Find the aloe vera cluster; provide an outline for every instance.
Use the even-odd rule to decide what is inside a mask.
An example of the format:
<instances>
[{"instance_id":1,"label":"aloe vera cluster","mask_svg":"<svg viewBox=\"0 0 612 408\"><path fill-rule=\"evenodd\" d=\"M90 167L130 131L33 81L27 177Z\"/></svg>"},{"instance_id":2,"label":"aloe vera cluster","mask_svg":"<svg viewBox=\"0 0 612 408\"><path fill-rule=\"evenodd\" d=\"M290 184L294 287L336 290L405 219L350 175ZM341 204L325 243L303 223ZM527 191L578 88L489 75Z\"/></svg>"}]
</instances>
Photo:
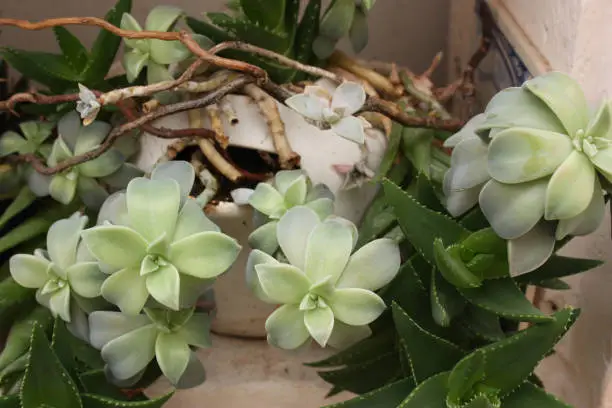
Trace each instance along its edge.
<instances>
[{"instance_id":1,"label":"aloe vera cluster","mask_svg":"<svg viewBox=\"0 0 612 408\"><path fill-rule=\"evenodd\" d=\"M401 231L391 234L401 247L402 265L396 277L376 293L390 307L371 325L372 335L324 360L308 364L320 369L319 375L333 386L331 394L347 390L361 395L332 407L387 407L420 408L425 406L451 408L498 407L567 407L546 392L533 372L538 363L550 353L578 316L578 311L569 307L548 316L536 308L525 298L524 289L528 284L559 289L568 288L559 278L585 271L599 265L598 261L552 255L544 264L532 272L513 278L508 267L506 242L496 234L478 207L459 218L453 218L442 205L441 186L422 174L413 173L415 166L403 158L383 174L382 190L366 215L359 231L373 238L386 236L398 226ZM529 322L529 328L519 329L520 322ZM388 223L381 223L385 216L392 220ZM357 245L368 246L367 241Z\"/></svg>"}]
</instances>

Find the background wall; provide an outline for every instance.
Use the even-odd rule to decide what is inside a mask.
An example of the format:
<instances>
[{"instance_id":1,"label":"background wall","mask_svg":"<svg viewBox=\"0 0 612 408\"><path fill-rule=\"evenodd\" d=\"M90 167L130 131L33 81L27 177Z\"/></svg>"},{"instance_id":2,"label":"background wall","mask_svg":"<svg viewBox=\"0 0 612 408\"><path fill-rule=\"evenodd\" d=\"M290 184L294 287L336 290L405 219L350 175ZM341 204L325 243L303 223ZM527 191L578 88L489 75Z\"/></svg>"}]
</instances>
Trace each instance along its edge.
<instances>
[{"instance_id":1,"label":"background wall","mask_svg":"<svg viewBox=\"0 0 612 408\"><path fill-rule=\"evenodd\" d=\"M398 62L418 72L426 69L432 58L438 51L445 49L447 37L449 0L379 0L372 12L369 26L377 28L371 31L371 40L366 50L362 53L364 57ZM0 16L35 20L63 16L102 16L115 2L111 0L0 0ZM143 21L149 10L157 4L171 4L184 8L189 15L197 17L204 11L222 11L225 0L134 0L133 13L139 21ZM56 47L51 31L31 32L8 28L0 36L0 45L29 49L55 49ZM96 33L96 29L84 28L74 28L85 43L90 44ZM445 70L441 69L437 74L437 78L445 79ZM348 48L344 43L343 48Z\"/></svg>"}]
</instances>

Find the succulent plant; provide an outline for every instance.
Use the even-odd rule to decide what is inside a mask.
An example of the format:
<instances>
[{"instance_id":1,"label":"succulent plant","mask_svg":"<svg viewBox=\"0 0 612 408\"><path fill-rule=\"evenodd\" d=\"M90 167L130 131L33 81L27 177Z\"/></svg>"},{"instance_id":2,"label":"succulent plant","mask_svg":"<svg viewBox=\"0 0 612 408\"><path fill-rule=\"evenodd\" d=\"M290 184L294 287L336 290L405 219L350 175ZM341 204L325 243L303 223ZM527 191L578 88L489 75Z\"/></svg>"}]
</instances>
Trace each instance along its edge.
<instances>
[{"instance_id":1,"label":"succulent plant","mask_svg":"<svg viewBox=\"0 0 612 408\"><path fill-rule=\"evenodd\" d=\"M149 84L173 79L172 73L168 69L168 65L184 61L192 54L180 41L166 41L155 39L130 39L124 38L125 43L130 50L123 55L123 65L126 71L128 81L133 83L146 65L147 71L147 80ZM171 31L179 18L184 14L180 8L165 5L161 5L152 9L146 18L145 31ZM130 13L124 13L121 22L121 28L134 31L143 31L142 27ZM193 34L193 38L203 47L209 47L213 44L204 36L197 34Z\"/></svg>"},{"instance_id":2,"label":"succulent plant","mask_svg":"<svg viewBox=\"0 0 612 408\"><path fill-rule=\"evenodd\" d=\"M186 162L176 161L158 165L152 172L150 179L139 177L129 182L126 192L111 196L101 212L103 223L83 232L83 239L92 255L109 269L111 274L104 282L101 289L102 296L126 314L135 315L140 313L150 296L162 305L176 311L183 307L192 306L205 285L232 266L240 250L240 245L232 238L220 232L218 227L205 216L201 207L189 196L195 177L193 166Z\"/></svg>"},{"instance_id":3,"label":"succulent plant","mask_svg":"<svg viewBox=\"0 0 612 408\"><path fill-rule=\"evenodd\" d=\"M155 358L163 374L175 385L187 386L191 383L204 381L204 370L194 351L189 346L210 347L209 330L209 316L204 313L195 313L193 308L176 311L146 308L144 314L131 315L110 311L95 311L89 315L91 334L91 344L101 350L101 355L107 365L107 371L115 381L130 384L138 381L151 361Z\"/></svg>"},{"instance_id":4,"label":"succulent plant","mask_svg":"<svg viewBox=\"0 0 612 408\"><path fill-rule=\"evenodd\" d=\"M133 152L133 147L125 145L116 145L95 159L83 163L51 176L36 175L34 192L40 196L49 194L56 200L64 204L71 203L77 194L88 208L99 209L108 195L107 191L99 182L118 188L124 187L131 178L141 175L142 171L130 164L125 163L127 156ZM77 112L72 111L62 117L58 123L58 136L54 143L47 161L49 166L53 166L75 155L83 154L98 147L104 140L110 131L112 126L104 122L96 121L87 126L82 125Z\"/></svg>"},{"instance_id":5,"label":"succulent plant","mask_svg":"<svg viewBox=\"0 0 612 408\"><path fill-rule=\"evenodd\" d=\"M265 4L250 0L233 0L228 6L232 13L206 13L207 20L199 20L189 17L185 21L194 32L204 35L217 43L228 41L243 41L289 57L302 63L314 64L318 62L313 52L313 43L319 31L321 0L310 0L306 2L298 0L267 0ZM221 53L221 56L242 60L259 66L266 70L274 82L281 83L295 82L306 78L305 74L299 72L294 69L281 65L270 59L263 58L249 53L237 50L226 50ZM300 4L305 4L304 8L300 11Z\"/></svg>"},{"instance_id":6,"label":"succulent plant","mask_svg":"<svg viewBox=\"0 0 612 408\"><path fill-rule=\"evenodd\" d=\"M446 175L444 185L447 196L447 209L456 217L478 202L484 214L497 234L507 240L511 273L515 275L532 271L544 263L553 252L555 241L570 235L585 235L594 232L602 221L604 213L604 193L601 185L612 180L612 115L610 103L605 101L594 115L590 114L586 99L579 85L567 75L557 72L551 72L527 81L521 86L500 91L490 102L484 113L475 117L459 132L446 141L445 146L454 147L451 168Z\"/></svg>"},{"instance_id":7,"label":"succulent plant","mask_svg":"<svg viewBox=\"0 0 612 408\"><path fill-rule=\"evenodd\" d=\"M19 127L22 134L12 131L7 131L0 135L0 158L12 154L39 154L45 158L49 157L51 150L51 143L44 143L51 135L55 124L51 122L37 121L28 121L20 123ZM14 167L12 172L13 182L17 182L25 177L28 185L33 192L39 192L43 195L46 188L43 182L41 186L39 175L28 165L21 165L17 167ZM0 191L4 191L4 188L0 188Z\"/></svg>"},{"instance_id":8,"label":"succulent plant","mask_svg":"<svg viewBox=\"0 0 612 408\"><path fill-rule=\"evenodd\" d=\"M305 117L319 123L325 124L340 136L360 144L365 143L364 118L352 116L361 109L366 99L365 91L361 85L353 82L344 82L336 88L332 96L326 89L319 86L309 86L305 87L304 93L295 95L287 99L285 103L291 108Z\"/></svg>"},{"instance_id":9,"label":"succulent plant","mask_svg":"<svg viewBox=\"0 0 612 408\"><path fill-rule=\"evenodd\" d=\"M282 263L262 251L254 250L249 255L246 274L248 284L258 298L268 303L282 305L269 316L266 322L267 339L271 344L284 349L295 349L306 343L311 337L322 346L344 347L368 336L371 332L368 326L386 309L385 302L374 292L390 282L398 272L401 260L398 245L390 239L376 239L352 254L357 238L357 229L350 221L337 217L329 217L322 222L317 213L305 206L298 206L288 210L276 225L279 244L289 263Z\"/></svg>"},{"instance_id":10,"label":"succulent plant","mask_svg":"<svg viewBox=\"0 0 612 408\"><path fill-rule=\"evenodd\" d=\"M100 296L102 283L107 277L100 269L98 263L92 260L82 246L80 235L89 219L77 212L69 218L56 221L49 229L47 236L47 250L38 249L34 251L34 255L19 254L13 255L10 259L10 273L14 280L23 287L37 289L36 300L51 311L54 316L58 316L67 323L72 332L81 337L87 337L86 319L82 307L86 300Z\"/></svg>"},{"instance_id":11,"label":"succulent plant","mask_svg":"<svg viewBox=\"0 0 612 408\"><path fill-rule=\"evenodd\" d=\"M315 53L319 58L324 59L330 56L334 50L338 42L348 34L354 51L358 53L364 49L368 42L369 36L367 21L367 14L374 5L376 0L333 0L326 11L322 19L320 27L319 35L314 42L313 47Z\"/></svg>"},{"instance_id":12,"label":"succulent plant","mask_svg":"<svg viewBox=\"0 0 612 408\"><path fill-rule=\"evenodd\" d=\"M254 219L257 227L249 236L249 244L252 248L261 250L269 254L274 254L278 248L277 232L277 225L280 218L290 209L296 206L304 205L314 210L320 219L324 219L333 213L334 201L333 193L323 184L312 185L311 181L303 170L285 170L277 172L272 183L259 183L254 190L243 188L231 192L235 202L239 204L250 204L256 211Z\"/></svg>"}]
</instances>

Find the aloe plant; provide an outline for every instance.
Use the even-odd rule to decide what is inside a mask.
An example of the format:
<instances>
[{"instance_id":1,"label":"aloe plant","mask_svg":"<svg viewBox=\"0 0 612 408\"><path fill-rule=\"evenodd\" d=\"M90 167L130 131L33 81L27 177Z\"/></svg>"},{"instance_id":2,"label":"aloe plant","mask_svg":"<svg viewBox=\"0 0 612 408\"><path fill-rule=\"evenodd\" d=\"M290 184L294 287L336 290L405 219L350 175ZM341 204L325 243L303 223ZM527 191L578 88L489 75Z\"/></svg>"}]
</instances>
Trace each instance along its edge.
<instances>
[{"instance_id":1,"label":"aloe plant","mask_svg":"<svg viewBox=\"0 0 612 408\"><path fill-rule=\"evenodd\" d=\"M20 406L26 408L30 407L51 406L92 408L99 407L131 407L160 408L171 398L171 393L155 399L148 399L139 391L127 392L106 382L104 371L101 367L99 357L85 344L72 337L65 328L62 320L57 320L53 326L52 335L49 341L41 324L34 323L28 336L27 346L28 350L21 360L19 366L15 365L12 370L3 370L0 382L13 385L0 398L0 406L5 407ZM149 378L139 385L145 386L151 383Z\"/></svg>"},{"instance_id":2,"label":"aloe plant","mask_svg":"<svg viewBox=\"0 0 612 408\"><path fill-rule=\"evenodd\" d=\"M556 241L571 235L588 235L597 229L604 217L604 193L602 186L612 181L612 116L610 104L606 100L594 114L590 114L585 96L576 81L562 73L552 72L527 81L522 86L503 90L492 99L484 113L475 117L458 133L444 143L453 148L452 166L445 179L445 187L448 197L447 207L452 214L458 215L478 202L484 214L499 235L507 240L512 274L527 273L541 266L553 252Z\"/></svg>"},{"instance_id":3,"label":"aloe plant","mask_svg":"<svg viewBox=\"0 0 612 408\"><path fill-rule=\"evenodd\" d=\"M313 43L319 31L321 0L310 0L301 13L299 0L272 0L264 2L248 0L241 0L234 5L230 4L230 13L206 13L207 20L198 20L188 16L187 23L194 32L204 35L216 43L227 41L243 41L290 57L302 63L316 64L318 62L313 50ZM229 50L222 54L226 56L232 57L253 63L264 68L275 82L284 83L303 79L303 75L292 69L280 65L270 60L258 57L245 52Z\"/></svg>"}]
</instances>

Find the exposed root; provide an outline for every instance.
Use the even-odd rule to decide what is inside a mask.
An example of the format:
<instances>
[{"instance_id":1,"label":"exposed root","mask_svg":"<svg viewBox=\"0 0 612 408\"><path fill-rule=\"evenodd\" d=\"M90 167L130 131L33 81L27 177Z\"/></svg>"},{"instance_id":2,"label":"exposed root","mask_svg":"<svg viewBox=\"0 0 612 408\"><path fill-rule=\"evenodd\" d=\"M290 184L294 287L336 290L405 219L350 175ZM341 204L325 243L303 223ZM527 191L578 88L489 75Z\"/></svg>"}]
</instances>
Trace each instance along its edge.
<instances>
[{"instance_id":1,"label":"exposed root","mask_svg":"<svg viewBox=\"0 0 612 408\"><path fill-rule=\"evenodd\" d=\"M363 112L358 115L365 119L375 128L380 130L384 132L387 137L389 137L391 133L392 125L392 120L386 116L380 113L376 112Z\"/></svg>"},{"instance_id":2,"label":"exposed root","mask_svg":"<svg viewBox=\"0 0 612 408\"><path fill-rule=\"evenodd\" d=\"M202 153L198 151L192 155L191 162L195 170L196 175L204 187L204 189L195 199L198 204L203 208L210 202L217 193L219 188L219 182L203 163L200 157Z\"/></svg>"},{"instance_id":3,"label":"exposed root","mask_svg":"<svg viewBox=\"0 0 612 408\"><path fill-rule=\"evenodd\" d=\"M239 123L239 119L233 107L229 98L225 97L219 101L219 106L223 115L231 125L235 125Z\"/></svg>"},{"instance_id":4,"label":"exposed root","mask_svg":"<svg viewBox=\"0 0 612 408\"><path fill-rule=\"evenodd\" d=\"M335 67L328 67L329 70L345 80L358 83L362 85L367 95L374 97L379 97L379 95L375 88L367 80L360 77L348 71L343 68L333 66Z\"/></svg>"},{"instance_id":5,"label":"exposed root","mask_svg":"<svg viewBox=\"0 0 612 408\"><path fill-rule=\"evenodd\" d=\"M265 118L271 134L275 148L279 156L281 169L291 169L297 167L300 161L300 156L292 150L287 138L283 121L281 120L279 111L275 100L269 95L261 89L253 84L249 84L244 87L244 92L254 100L258 105L262 114Z\"/></svg>"},{"instance_id":6,"label":"exposed root","mask_svg":"<svg viewBox=\"0 0 612 408\"><path fill-rule=\"evenodd\" d=\"M211 104L205 108L210 120L211 124L211 129L215 132L216 136L215 141L225 150L229 144L229 138L225 133L221 119L219 106L216 104Z\"/></svg>"},{"instance_id":7,"label":"exposed root","mask_svg":"<svg viewBox=\"0 0 612 408\"><path fill-rule=\"evenodd\" d=\"M337 50L331 55L330 60L331 64L342 68L367 81L378 91L390 98L396 98L402 95L388 78L369 68L362 66L355 60L343 53Z\"/></svg>"}]
</instances>

